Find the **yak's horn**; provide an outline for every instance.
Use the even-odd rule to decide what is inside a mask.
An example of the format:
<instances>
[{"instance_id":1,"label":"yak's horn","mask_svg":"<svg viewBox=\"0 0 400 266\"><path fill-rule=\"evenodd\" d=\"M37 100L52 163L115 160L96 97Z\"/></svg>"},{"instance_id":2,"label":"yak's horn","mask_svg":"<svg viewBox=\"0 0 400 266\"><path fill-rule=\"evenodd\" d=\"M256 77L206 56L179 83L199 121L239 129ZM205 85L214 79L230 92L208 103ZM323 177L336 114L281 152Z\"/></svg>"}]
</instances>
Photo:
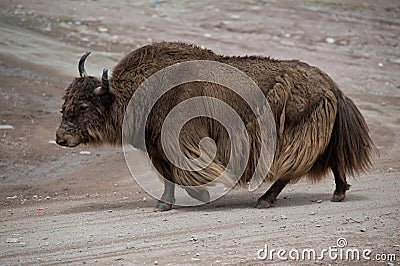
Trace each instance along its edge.
<instances>
[{"instance_id":1,"label":"yak's horn","mask_svg":"<svg viewBox=\"0 0 400 266\"><path fill-rule=\"evenodd\" d=\"M79 73L81 77L86 77L88 76L85 70L84 64L86 59L90 54L92 52L87 52L80 58L78 66Z\"/></svg>"},{"instance_id":2,"label":"yak's horn","mask_svg":"<svg viewBox=\"0 0 400 266\"><path fill-rule=\"evenodd\" d=\"M108 91L109 89L108 71L107 69L103 69L102 80L102 87Z\"/></svg>"},{"instance_id":3,"label":"yak's horn","mask_svg":"<svg viewBox=\"0 0 400 266\"><path fill-rule=\"evenodd\" d=\"M106 69L103 70L102 78L102 82L101 86L97 87L94 91L95 94L97 95L101 95L108 92L109 90L108 72L108 70Z\"/></svg>"}]
</instances>

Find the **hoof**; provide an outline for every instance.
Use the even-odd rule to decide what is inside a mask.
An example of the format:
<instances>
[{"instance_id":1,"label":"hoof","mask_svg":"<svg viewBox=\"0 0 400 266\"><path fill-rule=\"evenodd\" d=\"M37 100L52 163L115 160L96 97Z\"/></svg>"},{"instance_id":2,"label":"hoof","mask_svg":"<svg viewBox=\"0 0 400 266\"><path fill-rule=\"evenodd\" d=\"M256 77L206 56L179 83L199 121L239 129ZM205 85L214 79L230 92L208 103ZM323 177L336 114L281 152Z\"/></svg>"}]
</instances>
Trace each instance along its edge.
<instances>
[{"instance_id":1,"label":"hoof","mask_svg":"<svg viewBox=\"0 0 400 266\"><path fill-rule=\"evenodd\" d=\"M332 202L340 202L344 200L345 198L345 194L338 194L334 193L331 199Z\"/></svg>"},{"instance_id":2,"label":"hoof","mask_svg":"<svg viewBox=\"0 0 400 266\"><path fill-rule=\"evenodd\" d=\"M158 202L154 209L154 212L159 212L168 211L172 209L173 207L173 205L168 203L163 202L159 202L159 204Z\"/></svg>"},{"instance_id":3,"label":"hoof","mask_svg":"<svg viewBox=\"0 0 400 266\"><path fill-rule=\"evenodd\" d=\"M269 208L274 206L273 203L265 200L258 200L256 204L255 208L260 209L264 209Z\"/></svg>"}]
</instances>

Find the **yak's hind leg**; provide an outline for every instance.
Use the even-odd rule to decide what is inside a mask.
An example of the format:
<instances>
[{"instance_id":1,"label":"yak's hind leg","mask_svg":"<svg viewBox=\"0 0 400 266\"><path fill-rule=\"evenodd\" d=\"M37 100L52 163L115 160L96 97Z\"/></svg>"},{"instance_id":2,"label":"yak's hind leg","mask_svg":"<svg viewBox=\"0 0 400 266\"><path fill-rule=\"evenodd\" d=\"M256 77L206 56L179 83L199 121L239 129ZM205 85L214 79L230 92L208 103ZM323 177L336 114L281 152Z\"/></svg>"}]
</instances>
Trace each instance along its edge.
<instances>
[{"instance_id":1,"label":"yak's hind leg","mask_svg":"<svg viewBox=\"0 0 400 266\"><path fill-rule=\"evenodd\" d=\"M172 182L166 179L164 179L164 190L163 194L161 198L157 203L157 204L154 209L155 212L162 211L166 211L171 210L175 201L174 193L175 189L175 184Z\"/></svg>"},{"instance_id":2,"label":"yak's hind leg","mask_svg":"<svg viewBox=\"0 0 400 266\"><path fill-rule=\"evenodd\" d=\"M334 175L336 187L333 195L331 199L332 202L339 202L344 200L346 191L349 190L350 186L347 182L346 179L346 177L343 170L340 170L340 168L335 166L331 168Z\"/></svg>"},{"instance_id":3,"label":"yak's hind leg","mask_svg":"<svg viewBox=\"0 0 400 266\"><path fill-rule=\"evenodd\" d=\"M258 199L256 206L256 208L267 208L272 207L275 202L278 195L288 183L288 181L284 180L278 180L274 182L274 183L265 194Z\"/></svg>"}]
</instances>

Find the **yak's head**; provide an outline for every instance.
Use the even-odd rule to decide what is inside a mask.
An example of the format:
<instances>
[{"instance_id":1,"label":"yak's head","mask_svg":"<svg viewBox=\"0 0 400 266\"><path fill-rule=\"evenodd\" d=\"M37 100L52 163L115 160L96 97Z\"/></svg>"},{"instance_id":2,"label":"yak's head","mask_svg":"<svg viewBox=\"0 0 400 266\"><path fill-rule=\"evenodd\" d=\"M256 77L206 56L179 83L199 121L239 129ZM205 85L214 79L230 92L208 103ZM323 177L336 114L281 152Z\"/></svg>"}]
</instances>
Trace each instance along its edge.
<instances>
[{"instance_id":1,"label":"yak's head","mask_svg":"<svg viewBox=\"0 0 400 266\"><path fill-rule=\"evenodd\" d=\"M74 147L82 143L96 143L103 142L107 125L107 120L109 120L111 106L115 98L113 94L110 94L107 70L103 70L102 80L87 75L84 65L86 59L90 52L88 52L80 58L78 66L80 77L73 80L66 90L66 94L63 98L65 101L62 107L62 121L56 133L56 142L60 145L70 147Z\"/></svg>"}]
</instances>

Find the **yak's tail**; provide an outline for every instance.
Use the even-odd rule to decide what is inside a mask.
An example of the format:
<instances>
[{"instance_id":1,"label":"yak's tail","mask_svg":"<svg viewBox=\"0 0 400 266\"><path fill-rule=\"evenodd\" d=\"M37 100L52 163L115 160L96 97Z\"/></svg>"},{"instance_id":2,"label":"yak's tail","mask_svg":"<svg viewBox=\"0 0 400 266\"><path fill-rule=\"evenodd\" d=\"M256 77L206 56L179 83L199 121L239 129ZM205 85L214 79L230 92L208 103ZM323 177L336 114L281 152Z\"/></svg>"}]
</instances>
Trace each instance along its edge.
<instances>
[{"instance_id":1,"label":"yak's tail","mask_svg":"<svg viewBox=\"0 0 400 266\"><path fill-rule=\"evenodd\" d=\"M335 167L340 171L346 175L352 176L357 173L367 170L371 165L371 157L375 147L372 141L367 124L362 115L352 100L348 98L338 89L335 93L337 101L337 110L336 117L329 145L327 150L328 162L331 167Z\"/></svg>"}]
</instances>

